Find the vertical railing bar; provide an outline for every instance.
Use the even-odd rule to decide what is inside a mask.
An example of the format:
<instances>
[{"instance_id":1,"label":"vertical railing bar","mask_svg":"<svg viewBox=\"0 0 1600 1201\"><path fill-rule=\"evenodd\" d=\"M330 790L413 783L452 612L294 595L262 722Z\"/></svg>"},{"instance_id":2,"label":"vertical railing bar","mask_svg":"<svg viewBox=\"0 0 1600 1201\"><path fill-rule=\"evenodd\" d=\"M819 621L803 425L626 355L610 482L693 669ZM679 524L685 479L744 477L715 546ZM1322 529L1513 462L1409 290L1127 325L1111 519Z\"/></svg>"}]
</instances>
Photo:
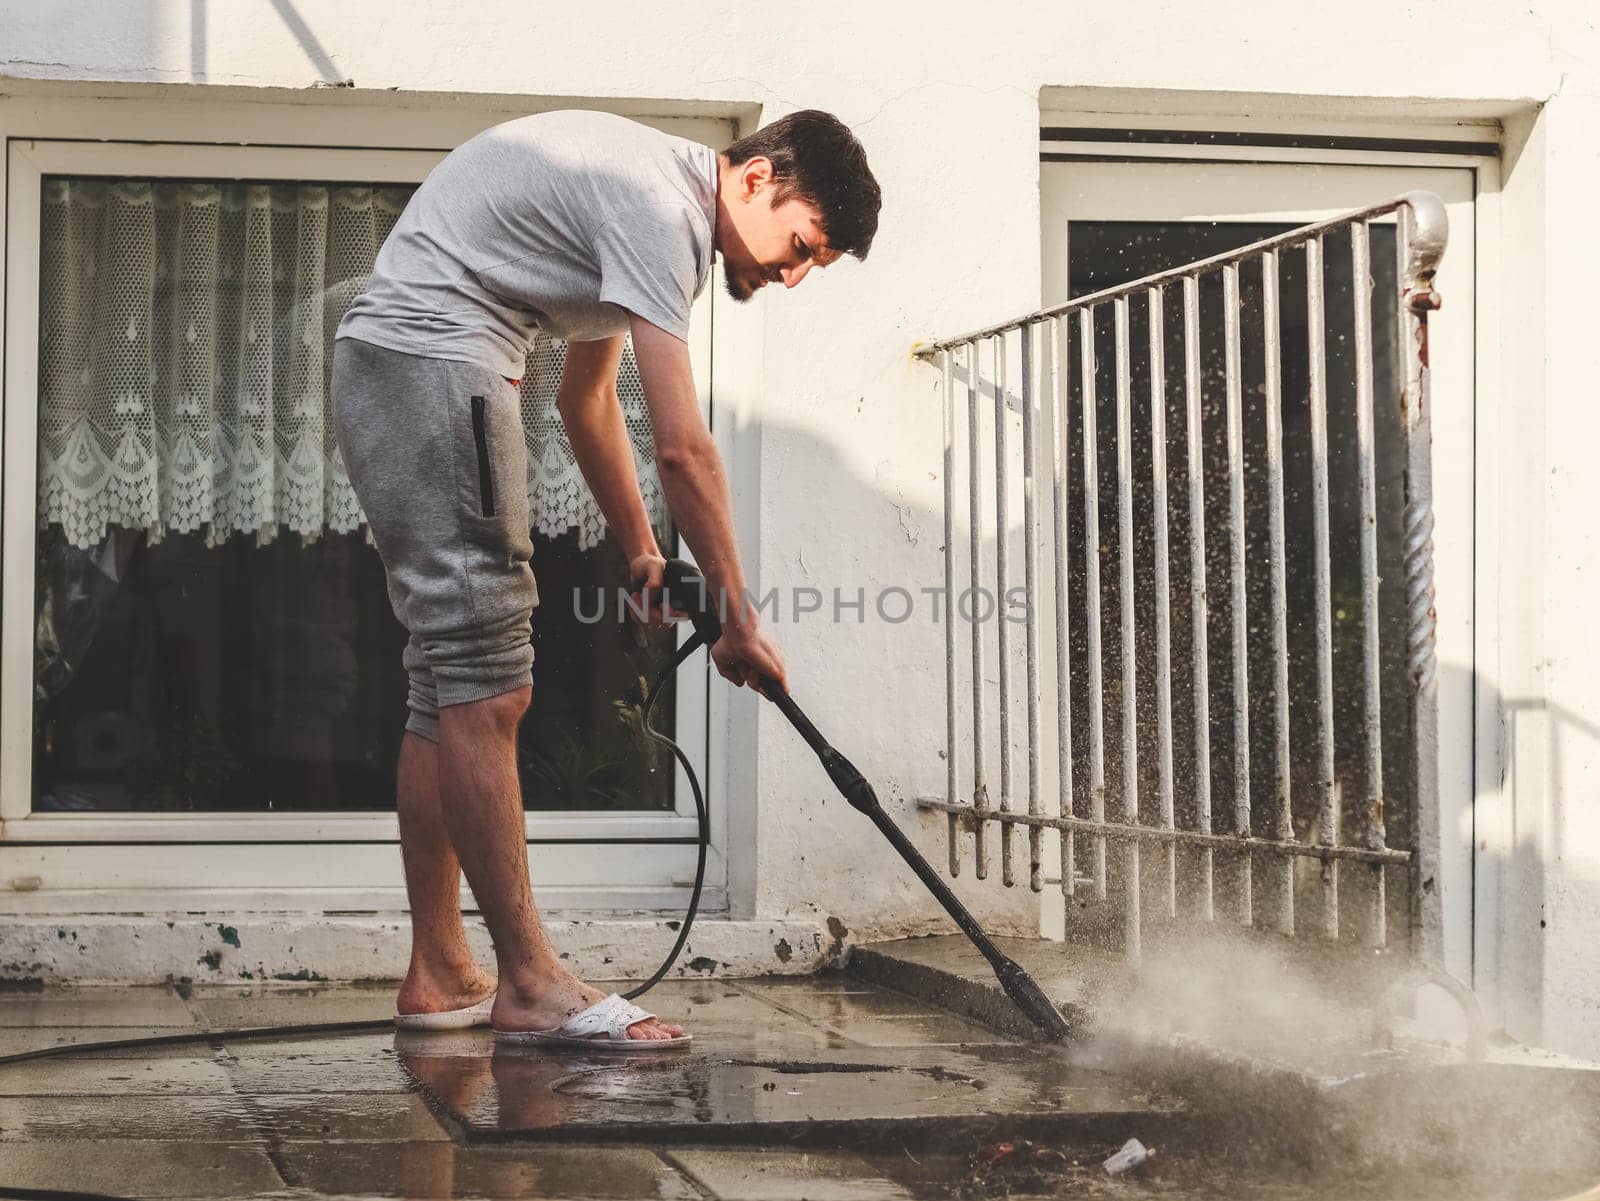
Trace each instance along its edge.
<instances>
[{"instance_id":1,"label":"vertical railing bar","mask_svg":"<svg viewBox=\"0 0 1600 1201\"><path fill-rule=\"evenodd\" d=\"M1171 688L1172 666L1170 626L1166 396L1163 289L1158 286L1147 291L1149 335L1152 505L1154 528L1154 578L1156 614L1156 687L1160 821L1163 828L1173 830L1175 822ZM1162 849L1162 890L1166 916L1176 916L1176 845L1168 842Z\"/></svg>"},{"instance_id":2,"label":"vertical railing bar","mask_svg":"<svg viewBox=\"0 0 1600 1201\"><path fill-rule=\"evenodd\" d=\"M1028 753L1028 811L1031 816L1041 816L1039 678L1036 596L1038 558L1036 415L1038 400L1034 343L1037 327L1031 323L1021 326L1021 383L1024 486L1023 498L1025 613L1025 668L1026 690L1025 705ZM1041 860L1043 830L1038 826L1030 826L1028 832L1030 890L1040 892L1043 887Z\"/></svg>"},{"instance_id":3,"label":"vertical railing bar","mask_svg":"<svg viewBox=\"0 0 1600 1201\"><path fill-rule=\"evenodd\" d=\"M1194 783L1197 829L1202 833L1212 833L1212 810L1210 774L1207 597L1202 392L1199 323L1199 279L1191 275L1183 279L1186 419L1190 562L1190 585L1194 728ZM1214 921L1213 850L1208 846L1199 850L1197 892L1202 919Z\"/></svg>"},{"instance_id":4,"label":"vertical railing bar","mask_svg":"<svg viewBox=\"0 0 1600 1201\"><path fill-rule=\"evenodd\" d=\"M958 801L957 683L955 625L953 612L955 561L955 415L953 354L949 349L940 353L943 387L944 446L943 451L944 515L944 587L947 604L945 629L946 689L946 802L953 805ZM960 815L952 811L948 816L949 870L952 877L958 877L961 870Z\"/></svg>"},{"instance_id":5,"label":"vertical railing bar","mask_svg":"<svg viewBox=\"0 0 1600 1201\"><path fill-rule=\"evenodd\" d=\"M971 661L973 741L974 870L977 880L987 879L988 870L987 837L988 823L984 818L990 809L986 778L983 631L981 622L976 616L982 591L982 548L984 528L982 517L981 478L982 474L980 409L981 393L979 343L975 340L967 344L969 455L969 535L971 543L969 596L974 616L971 622Z\"/></svg>"},{"instance_id":6,"label":"vertical railing bar","mask_svg":"<svg viewBox=\"0 0 1600 1201\"><path fill-rule=\"evenodd\" d=\"M1316 654L1316 794L1318 810L1318 840L1325 846L1337 845L1340 839L1334 768L1334 730L1331 575L1329 521L1329 487L1323 239L1317 235L1306 242L1307 329L1309 377L1309 411L1313 520L1315 596L1314 622ZM1338 863L1332 859L1321 862L1323 936L1334 941L1339 935L1338 888Z\"/></svg>"},{"instance_id":7,"label":"vertical railing bar","mask_svg":"<svg viewBox=\"0 0 1600 1201\"><path fill-rule=\"evenodd\" d=\"M1009 481L1007 347L1007 330L992 336L995 380L996 544L996 601L994 609L997 637L1000 781L998 808L1001 813L1010 813L1012 806L1011 675L1010 645L1006 603L1009 583L1009 522L1008 501ZM1013 843L1013 824L1001 823L999 830L1003 885L1014 886Z\"/></svg>"},{"instance_id":8,"label":"vertical railing bar","mask_svg":"<svg viewBox=\"0 0 1600 1201\"><path fill-rule=\"evenodd\" d=\"M1434 513L1428 320L1441 301L1433 286L1447 231L1445 215L1436 198L1415 196L1397 210L1396 262L1398 359L1404 378L1403 402L1405 449L1403 562L1409 723L1409 774L1412 812L1409 919L1414 940L1413 958L1429 965L1444 964L1444 932L1439 890L1423 888L1423 881L1437 877L1441 852L1438 725L1437 624L1433 537Z\"/></svg>"},{"instance_id":9,"label":"vertical railing bar","mask_svg":"<svg viewBox=\"0 0 1600 1201\"><path fill-rule=\"evenodd\" d=\"M1234 832L1246 838L1251 835L1249 743L1248 628L1245 563L1239 273L1236 263L1223 267L1225 338L1225 379L1230 498L1230 574L1232 590L1232 611L1234 772L1233 789ZM1237 898L1239 921L1246 926L1253 924L1252 865L1248 850L1238 853Z\"/></svg>"},{"instance_id":10,"label":"vertical railing bar","mask_svg":"<svg viewBox=\"0 0 1600 1201\"><path fill-rule=\"evenodd\" d=\"M1080 348L1082 383L1082 441L1084 465L1085 582L1086 599L1088 679L1087 696L1090 712L1090 780L1091 820L1105 821L1104 738L1099 555L1098 452L1095 337L1092 307L1079 311ZM1096 900L1106 900L1106 838L1096 834L1093 845L1093 866Z\"/></svg>"},{"instance_id":11,"label":"vertical railing bar","mask_svg":"<svg viewBox=\"0 0 1600 1201\"><path fill-rule=\"evenodd\" d=\"M1269 555L1274 681L1274 837L1283 842L1295 841L1291 793L1290 728L1286 574L1286 549L1282 418L1282 377L1280 334L1278 252L1269 250L1262 254L1266 450L1269 520ZM1277 863L1279 891L1276 926L1279 933L1291 936L1295 930L1294 893L1295 859L1285 854Z\"/></svg>"},{"instance_id":12,"label":"vertical railing bar","mask_svg":"<svg viewBox=\"0 0 1600 1201\"><path fill-rule=\"evenodd\" d=\"M1069 324L1058 318L1050 318L1051 403L1054 560L1056 643L1057 723L1059 813L1066 816L1074 815L1072 755L1068 573L1068 521L1070 454L1067 446L1069 401L1067 386ZM1075 836L1071 830L1060 831L1061 881L1064 896L1075 895Z\"/></svg>"},{"instance_id":13,"label":"vertical railing bar","mask_svg":"<svg viewBox=\"0 0 1600 1201\"><path fill-rule=\"evenodd\" d=\"M1115 370L1117 439L1119 587L1121 627L1121 676L1122 794L1124 821L1131 825L1139 824L1136 611L1134 589L1130 340L1128 299L1124 296L1114 300ZM1129 839L1123 843L1124 927L1124 951L1131 958L1139 958L1141 937L1141 849L1137 840Z\"/></svg>"},{"instance_id":14,"label":"vertical railing bar","mask_svg":"<svg viewBox=\"0 0 1600 1201\"><path fill-rule=\"evenodd\" d=\"M1384 838L1379 658L1376 484L1374 439L1370 245L1368 223L1360 220L1351 226L1353 305L1360 518L1361 603L1363 642L1363 737L1366 778L1365 824L1367 845L1382 845ZM1370 945L1382 946L1385 940L1385 881L1381 870L1375 871L1365 934Z\"/></svg>"},{"instance_id":15,"label":"vertical railing bar","mask_svg":"<svg viewBox=\"0 0 1600 1201\"><path fill-rule=\"evenodd\" d=\"M1426 308L1414 311L1410 259L1412 207L1403 204L1395 213L1396 367L1402 384L1401 422L1405 469L1403 479L1402 589L1406 611L1406 672L1410 723L1408 752L1413 788L1411 798L1413 858L1410 873L1409 916L1418 959L1442 964L1442 946L1430 946L1419 917L1425 904L1420 890L1429 842L1424 806L1438 814L1436 783L1431 789L1421 781L1419 769L1427 759L1424 742L1437 746L1437 713L1435 704L1431 731L1420 729L1425 695L1431 690L1432 667L1426 671L1427 680L1417 670L1417 637L1419 617L1428 630L1428 661L1432 663L1435 614L1433 610L1431 412L1423 412L1421 390L1426 380ZM1378 885L1387 879L1381 864L1372 873ZM1420 572L1428 577L1425 598L1418 588ZM1381 830L1379 845L1387 845L1387 829ZM1437 780L1436 768L1427 774Z\"/></svg>"}]
</instances>

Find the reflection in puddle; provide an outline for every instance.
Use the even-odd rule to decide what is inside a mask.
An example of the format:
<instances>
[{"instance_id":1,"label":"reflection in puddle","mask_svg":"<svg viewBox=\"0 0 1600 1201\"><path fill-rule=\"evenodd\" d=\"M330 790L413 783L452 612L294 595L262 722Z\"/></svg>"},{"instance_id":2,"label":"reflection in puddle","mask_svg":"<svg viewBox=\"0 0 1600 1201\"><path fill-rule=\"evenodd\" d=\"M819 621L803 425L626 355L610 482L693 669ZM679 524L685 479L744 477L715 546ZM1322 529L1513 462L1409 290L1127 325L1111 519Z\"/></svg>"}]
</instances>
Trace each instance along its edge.
<instances>
[{"instance_id":1,"label":"reflection in puddle","mask_svg":"<svg viewBox=\"0 0 1600 1201\"><path fill-rule=\"evenodd\" d=\"M746 1130L853 1123L970 1117L983 1111L1053 1114L1076 1108L1122 1111L1147 1107L1150 1101L1098 1091L1062 1063L1039 1064L1037 1055L1011 1048L862 1048L833 1052L822 1060L673 1053L614 1055L496 1043L488 1032L467 1032L458 1036L397 1035L396 1048L402 1067L468 1140L509 1137L612 1139L624 1128L634 1137L681 1138L688 1129Z\"/></svg>"}]
</instances>

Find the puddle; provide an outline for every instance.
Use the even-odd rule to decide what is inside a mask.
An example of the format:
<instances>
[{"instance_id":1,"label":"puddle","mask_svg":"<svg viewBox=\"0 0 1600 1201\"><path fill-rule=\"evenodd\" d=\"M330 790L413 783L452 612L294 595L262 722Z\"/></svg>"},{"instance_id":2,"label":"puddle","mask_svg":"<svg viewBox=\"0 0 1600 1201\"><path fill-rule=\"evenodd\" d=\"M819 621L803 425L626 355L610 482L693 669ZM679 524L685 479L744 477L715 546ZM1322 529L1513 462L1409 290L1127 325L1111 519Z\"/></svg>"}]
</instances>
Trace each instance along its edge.
<instances>
[{"instance_id":1,"label":"puddle","mask_svg":"<svg viewBox=\"0 0 1600 1201\"><path fill-rule=\"evenodd\" d=\"M892 1114L915 1117L926 1113L961 1112L972 1107L974 1092L988 1088L983 1079L935 1066L901 1066L865 1063L768 1063L733 1060L702 1060L688 1065L658 1064L642 1069L625 1066L589 1068L558 1077L548 1084L549 1092L578 1100L607 1102L625 1106L699 1111L703 1121L713 1121L717 1110L731 1117L738 1110L745 1120L874 1117ZM723 1101L719 1107L706 1104L713 1096Z\"/></svg>"},{"instance_id":2,"label":"puddle","mask_svg":"<svg viewBox=\"0 0 1600 1201\"><path fill-rule=\"evenodd\" d=\"M493 1047L487 1055L399 1054L400 1066L469 1139L658 1139L747 1145L765 1138L839 1143L867 1141L883 1130L916 1128L926 1138L979 1130L1004 1122L1067 1133L1144 1120L1159 1128L1183 1115L1182 1105L1138 1089L1113 1074L1073 1067L1064 1056L1024 1047L994 1045L978 1047L837 1048L817 1057L718 1055L710 1052L635 1054L620 1062L615 1055L556 1054L512 1046Z\"/></svg>"}]
</instances>

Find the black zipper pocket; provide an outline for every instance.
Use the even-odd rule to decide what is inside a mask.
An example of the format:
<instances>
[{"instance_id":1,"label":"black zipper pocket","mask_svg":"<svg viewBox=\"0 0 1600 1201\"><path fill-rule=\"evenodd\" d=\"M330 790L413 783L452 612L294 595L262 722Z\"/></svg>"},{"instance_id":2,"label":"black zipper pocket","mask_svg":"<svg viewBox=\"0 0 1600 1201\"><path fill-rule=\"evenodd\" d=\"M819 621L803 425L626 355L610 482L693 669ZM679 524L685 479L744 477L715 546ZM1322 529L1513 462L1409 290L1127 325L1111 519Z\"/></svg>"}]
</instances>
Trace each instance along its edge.
<instances>
[{"instance_id":1,"label":"black zipper pocket","mask_svg":"<svg viewBox=\"0 0 1600 1201\"><path fill-rule=\"evenodd\" d=\"M485 399L481 396L473 396L471 400L473 429L478 465L481 509L484 517L492 517L496 514L493 483L487 440Z\"/></svg>"}]
</instances>

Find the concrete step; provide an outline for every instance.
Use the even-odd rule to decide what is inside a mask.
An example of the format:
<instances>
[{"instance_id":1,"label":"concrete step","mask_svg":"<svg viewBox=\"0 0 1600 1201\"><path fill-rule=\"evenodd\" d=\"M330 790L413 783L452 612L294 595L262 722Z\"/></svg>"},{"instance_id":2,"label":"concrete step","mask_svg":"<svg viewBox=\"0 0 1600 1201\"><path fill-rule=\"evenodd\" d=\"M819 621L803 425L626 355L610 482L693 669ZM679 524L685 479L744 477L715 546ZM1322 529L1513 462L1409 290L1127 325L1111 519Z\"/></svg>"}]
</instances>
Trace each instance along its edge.
<instances>
[{"instance_id":1,"label":"concrete step","mask_svg":"<svg viewBox=\"0 0 1600 1201\"><path fill-rule=\"evenodd\" d=\"M332 984L397 981L405 974L412 940L408 913L231 912L210 908L203 912L154 912L146 914L0 915L0 987L43 987L110 984L168 984L225 985L298 982ZM674 978L806 974L837 960L840 940L819 922L804 920L733 920L717 915L701 915L673 971ZM574 971L589 979L643 979L652 973L674 943L680 923L677 918L557 913L545 915L545 930ZM466 915L467 938L480 962L493 963L493 948L480 915Z\"/></svg>"}]
</instances>

